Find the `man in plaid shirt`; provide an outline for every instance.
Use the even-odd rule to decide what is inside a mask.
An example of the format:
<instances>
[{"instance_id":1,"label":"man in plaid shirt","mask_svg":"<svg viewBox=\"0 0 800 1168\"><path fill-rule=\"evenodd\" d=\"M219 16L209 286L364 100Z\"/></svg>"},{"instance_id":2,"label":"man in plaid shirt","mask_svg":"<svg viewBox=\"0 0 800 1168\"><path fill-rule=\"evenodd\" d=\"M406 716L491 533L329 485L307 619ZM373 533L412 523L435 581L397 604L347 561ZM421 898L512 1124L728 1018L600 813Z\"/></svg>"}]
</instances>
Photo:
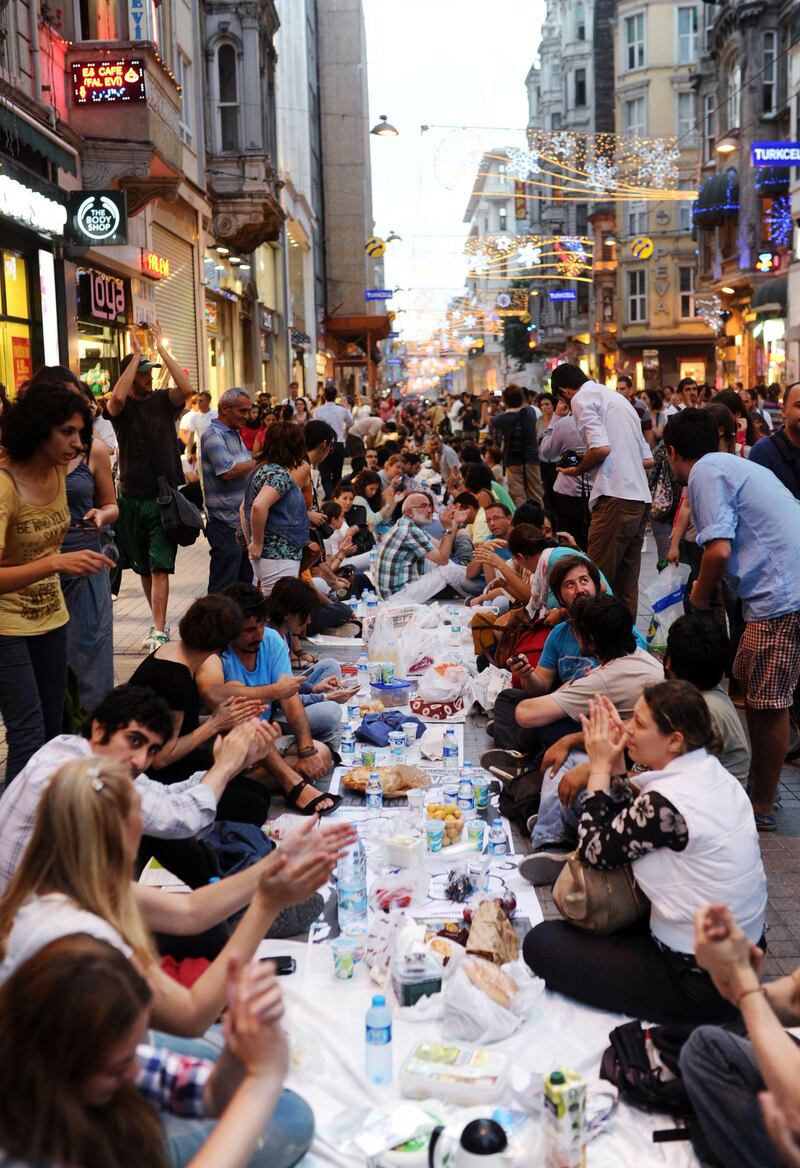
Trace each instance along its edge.
<instances>
[{"instance_id":1,"label":"man in plaid shirt","mask_svg":"<svg viewBox=\"0 0 800 1168\"><path fill-rule=\"evenodd\" d=\"M385 536L378 550L375 582L382 600L390 598L399 603L423 603L431 599L450 585L463 596L470 595L464 585L466 574L465 568L450 561L454 541L460 526L466 518L465 514L450 507L444 509L439 516L445 533L437 543L424 528L433 519L433 506L429 496L419 491L407 496L403 504L401 519Z\"/></svg>"}]
</instances>

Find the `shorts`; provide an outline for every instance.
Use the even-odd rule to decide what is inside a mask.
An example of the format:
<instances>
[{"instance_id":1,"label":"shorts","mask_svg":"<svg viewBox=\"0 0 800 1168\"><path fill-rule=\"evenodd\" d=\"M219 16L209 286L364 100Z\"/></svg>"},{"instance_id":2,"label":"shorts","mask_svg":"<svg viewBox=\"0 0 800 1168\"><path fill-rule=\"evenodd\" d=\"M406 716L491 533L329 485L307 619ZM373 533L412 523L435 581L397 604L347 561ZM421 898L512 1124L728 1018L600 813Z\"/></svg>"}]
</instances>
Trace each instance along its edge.
<instances>
[{"instance_id":1,"label":"shorts","mask_svg":"<svg viewBox=\"0 0 800 1168\"><path fill-rule=\"evenodd\" d=\"M756 710L782 710L792 707L795 689L800 679L800 612L794 612L774 618L747 622L733 663L733 676L745 688L747 705Z\"/></svg>"},{"instance_id":2,"label":"shorts","mask_svg":"<svg viewBox=\"0 0 800 1168\"><path fill-rule=\"evenodd\" d=\"M171 539L164 531L156 498L139 498L127 496L122 492L118 499L120 514L116 526L116 532L121 554L120 567L131 569L140 576L149 576L154 570L173 574L177 550L177 542Z\"/></svg>"}]
</instances>

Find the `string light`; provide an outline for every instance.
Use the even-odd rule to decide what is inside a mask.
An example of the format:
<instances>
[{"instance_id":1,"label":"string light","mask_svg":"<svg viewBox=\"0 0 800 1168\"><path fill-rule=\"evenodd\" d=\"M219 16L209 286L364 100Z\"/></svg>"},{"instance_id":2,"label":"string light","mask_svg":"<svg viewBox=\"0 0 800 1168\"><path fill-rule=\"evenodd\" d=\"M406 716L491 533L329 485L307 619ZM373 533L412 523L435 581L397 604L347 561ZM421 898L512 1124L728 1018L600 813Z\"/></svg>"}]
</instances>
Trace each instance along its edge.
<instances>
[{"instance_id":1,"label":"string light","mask_svg":"<svg viewBox=\"0 0 800 1168\"><path fill-rule=\"evenodd\" d=\"M789 197L782 196L774 199L764 215L764 221L769 233L770 240L778 247L787 247L792 237L794 226Z\"/></svg>"},{"instance_id":2,"label":"string light","mask_svg":"<svg viewBox=\"0 0 800 1168\"><path fill-rule=\"evenodd\" d=\"M720 298L715 292L711 294L695 294L695 308L696 314L714 333L718 334L724 322L724 307Z\"/></svg>"}]
</instances>

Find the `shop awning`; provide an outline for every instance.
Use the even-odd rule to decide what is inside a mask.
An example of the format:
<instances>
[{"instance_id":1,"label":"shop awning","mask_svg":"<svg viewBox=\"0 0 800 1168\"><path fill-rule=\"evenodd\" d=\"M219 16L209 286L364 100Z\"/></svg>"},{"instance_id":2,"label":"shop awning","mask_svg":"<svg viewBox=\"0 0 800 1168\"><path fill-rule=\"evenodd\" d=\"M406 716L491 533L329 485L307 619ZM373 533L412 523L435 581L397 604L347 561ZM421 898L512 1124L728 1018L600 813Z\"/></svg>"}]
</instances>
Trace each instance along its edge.
<instances>
[{"instance_id":1,"label":"shop awning","mask_svg":"<svg viewBox=\"0 0 800 1168\"><path fill-rule=\"evenodd\" d=\"M0 132L13 139L15 138L60 168L77 176L77 159L75 155L60 145L54 136L43 128L39 128L30 120L14 107L0 103Z\"/></svg>"},{"instance_id":2,"label":"shop awning","mask_svg":"<svg viewBox=\"0 0 800 1168\"><path fill-rule=\"evenodd\" d=\"M788 295L788 279L786 275L770 278L755 289L751 302L751 310L759 314L764 314L772 312L782 316L786 316Z\"/></svg>"},{"instance_id":3,"label":"shop awning","mask_svg":"<svg viewBox=\"0 0 800 1168\"><path fill-rule=\"evenodd\" d=\"M756 167L755 186L759 195L770 197L776 197L789 194L790 172L789 167Z\"/></svg>"},{"instance_id":4,"label":"shop awning","mask_svg":"<svg viewBox=\"0 0 800 1168\"><path fill-rule=\"evenodd\" d=\"M734 167L708 178L699 189L698 198L693 207L693 222L702 227L716 226L727 217L739 214L739 185L738 174Z\"/></svg>"}]
</instances>

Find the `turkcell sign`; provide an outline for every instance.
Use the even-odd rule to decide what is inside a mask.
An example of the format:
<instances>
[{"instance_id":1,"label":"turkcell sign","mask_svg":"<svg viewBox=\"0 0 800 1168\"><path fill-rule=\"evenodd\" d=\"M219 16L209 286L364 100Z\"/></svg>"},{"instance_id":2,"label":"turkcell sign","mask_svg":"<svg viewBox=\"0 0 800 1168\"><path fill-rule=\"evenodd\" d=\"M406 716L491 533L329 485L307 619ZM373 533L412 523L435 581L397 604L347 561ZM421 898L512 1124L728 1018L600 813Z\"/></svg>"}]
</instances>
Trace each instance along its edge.
<instances>
[{"instance_id":1,"label":"turkcell sign","mask_svg":"<svg viewBox=\"0 0 800 1168\"><path fill-rule=\"evenodd\" d=\"M577 292L574 290L552 290L548 292L548 297L550 301L572 301L577 299Z\"/></svg>"},{"instance_id":2,"label":"turkcell sign","mask_svg":"<svg viewBox=\"0 0 800 1168\"><path fill-rule=\"evenodd\" d=\"M386 289L365 289L365 298L367 301L378 300L387 300L393 298L393 291Z\"/></svg>"},{"instance_id":3,"label":"turkcell sign","mask_svg":"<svg viewBox=\"0 0 800 1168\"><path fill-rule=\"evenodd\" d=\"M800 142L785 142L770 141L766 142L752 142L751 147L752 166L756 167L800 165Z\"/></svg>"}]
</instances>

